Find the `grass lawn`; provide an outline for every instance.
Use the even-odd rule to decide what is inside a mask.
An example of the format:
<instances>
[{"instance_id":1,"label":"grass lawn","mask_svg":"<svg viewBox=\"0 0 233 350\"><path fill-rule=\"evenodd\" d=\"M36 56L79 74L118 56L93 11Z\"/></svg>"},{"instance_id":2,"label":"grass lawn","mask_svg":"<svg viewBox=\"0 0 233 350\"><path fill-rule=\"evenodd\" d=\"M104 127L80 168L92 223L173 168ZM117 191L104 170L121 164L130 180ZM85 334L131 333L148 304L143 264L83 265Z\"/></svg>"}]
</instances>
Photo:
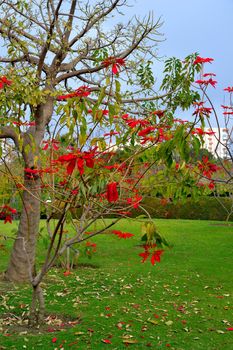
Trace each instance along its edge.
<instances>
[{"instance_id":1,"label":"grass lawn","mask_svg":"<svg viewBox=\"0 0 233 350\"><path fill-rule=\"evenodd\" d=\"M127 348L137 350L149 349L204 350L233 350L233 332L226 329L233 326L233 280L232 276L233 244L233 227L220 225L216 222L183 220L155 220L159 230L173 247L164 254L161 262L153 267L149 261L142 264L138 255L143 250L140 246L140 223L126 220L117 225L118 229L134 233L135 237L125 240L120 240L116 236L104 234L91 240L97 244L97 252L90 261L85 255L79 258L79 264L91 263L94 267L82 265L68 276L63 275L64 269L53 268L44 284L48 317L43 332L39 329L33 332L20 325L20 320L15 316L26 315L29 307L31 291L28 286L16 286L0 282L0 349L65 349L98 350L111 349L119 350ZM7 265L8 251L11 242L7 241L7 251L1 249L0 270L3 271ZM0 234L13 227L0 223ZM44 250L41 241L39 248L41 260ZM66 321L59 321L62 315L67 315ZM18 326L13 327L9 324L15 322ZM80 318L80 322L75 325L75 320Z\"/></svg>"}]
</instances>

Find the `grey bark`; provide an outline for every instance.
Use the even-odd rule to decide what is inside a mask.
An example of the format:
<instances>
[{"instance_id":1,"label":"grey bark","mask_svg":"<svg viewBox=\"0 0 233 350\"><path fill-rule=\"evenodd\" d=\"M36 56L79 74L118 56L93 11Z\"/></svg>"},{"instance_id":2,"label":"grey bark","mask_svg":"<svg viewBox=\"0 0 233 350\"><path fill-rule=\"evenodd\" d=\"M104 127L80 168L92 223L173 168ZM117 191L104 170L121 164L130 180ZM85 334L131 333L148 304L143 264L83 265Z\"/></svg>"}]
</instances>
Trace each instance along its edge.
<instances>
[{"instance_id":1,"label":"grey bark","mask_svg":"<svg viewBox=\"0 0 233 350\"><path fill-rule=\"evenodd\" d=\"M25 185L26 189L23 194L23 208L21 213L19 226L17 236L12 250L10 259L9 264L7 270L5 274L6 279L16 282L22 282L27 280L31 280L34 271L35 261L35 256L36 242L39 229L40 215L40 202L39 200L41 191L40 186L40 178L31 180L25 179Z\"/></svg>"},{"instance_id":2,"label":"grey bark","mask_svg":"<svg viewBox=\"0 0 233 350\"><path fill-rule=\"evenodd\" d=\"M5 278L10 281L17 282L21 282L28 281L32 282L35 268L35 260L36 246L39 228L40 218L41 181L39 176L36 174L29 179L25 173L23 197L22 198L23 206L20 219L17 236L12 250L10 260L5 274ZM28 132L24 136L24 145L22 154L24 159L25 167L33 169L35 166L34 161L36 156L38 155L40 144L44 137L46 126L50 120L53 112L53 107L54 103L53 98L49 97L46 102L38 106L35 112L36 127L31 127ZM28 145L32 146L30 151L25 152L27 144Z\"/></svg>"}]
</instances>

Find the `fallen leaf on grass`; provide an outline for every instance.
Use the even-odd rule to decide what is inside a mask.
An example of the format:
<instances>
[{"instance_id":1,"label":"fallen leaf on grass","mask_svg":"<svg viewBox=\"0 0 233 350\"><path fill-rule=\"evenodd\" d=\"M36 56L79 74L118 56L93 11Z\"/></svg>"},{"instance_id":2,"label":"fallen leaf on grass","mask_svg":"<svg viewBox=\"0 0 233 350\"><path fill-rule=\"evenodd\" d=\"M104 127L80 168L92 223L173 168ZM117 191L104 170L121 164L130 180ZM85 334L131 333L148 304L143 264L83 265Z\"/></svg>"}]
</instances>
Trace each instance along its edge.
<instances>
[{"instance_id":1,"label":"fallen leaf on grass","mask_svg":"<svg viewBox=\"0 0 233 350\"><path fill-rule=\"evenodd\" d=\"M144 332L148 330L146 329L148 329L146 325L144 325L143 327L142 325L141 331Z\"/></svg>"},{"instance_id":2,"label":"fallen leaf on grass","mask_svg":"<svg viewBox=\"0 0 233 350\"><path fill-rule=\"evenodd\" d=\"M71 346L72 346L78 343L78 341L75 341L66 345Z\"/></svg>"},{"instance_id":3,"label":"fallen leaf on grass","mask_svg":"<svg viewBox=\"0 0 233 350\"><path fill-rule=\"evenodd\" d=\"M102 339L101 341L104 343L108 344L112 344L112 342L108 339Z\"/></svg>"},{"instance_id":4,"label":"fallen leaf on grass","mask_svg":"<svg viewBox=\"0 0 233 350\"><path fill-rule=\"evenodd\" d=\"M230 324L228 320L222 320L221 322L229 326L230 326Z\"/></svg>"},{"instance_id":5,"label":"fallen leaf on grass","mask_svg":"<svg viewBox=\"0 0 233 350\"><path fill-rule=\"evenodd\" d=\"M132 337L133 339L133 336L129 334L122 336L122 339L127 340L131 339Z\"/></svg>"},{"instance_id":6,"label":"fallen leaf on grass","mask_svg":"<svg viewBox=\"0 0 233 350\"><path fill-rule=\"evenodd\" d=\"M183 330L183 331L188 332L190 332L190 329L188 327L184 327Z\"/></svg>"},{"instance_id":7,"label":"fallen leaf on grass","mask_svg":"<svg viewBox=\"0 0 233 350\"><path fill-rule=\"evenodd\" d=\"M125 344L134 344L138 343L138 341L133 339L124 339L121 341Z\"/></svg>"},{"instance_id":8,"label":"fallen leaf on grass","mask_svg":"<svg viewBox=\"0 0 233 350\"><path fill-rule=\"evenodd\" d=\"M72 272L68 270L66 271L62 274L66 277L70 275L71 273Z\"/></svg>"},{"instance_id":9,"label":"fallen leaf on grass","mask_svg":"<svg viewBox=\"0 0 233 350\"><path fill-rule=\"evenodd\" d=\"M81 332L76 332L74 333L75 335L80 336L86 333L79 331Z\"/></svg>"},{"instance_id":10,"label":"fallen leaf on grass","mask_svg":"<svg viewBox=\"0 0 233 350\"><path fill-rule=\"evenodd\" d=\"M168 326L171 326L173 323L173 321L169 320L164 323Z\"/></svg>"},{"instance_id":11,"label":"fallen leaf on grass","mask_svg":"<svg viewBox=\"0 0 233 350\"><path fill-rule=\"evenodd\" d=\"M156 320L150 319L150 318L146 321L155 325L158 325L159 322Z\"/></svg>"},{"instance_id":12,"label":"fallen leaf on grass","mask_svg":"<svg viewBox=\"0 0 233 350\"><path fill-rule=\"evenodd\" d=\"M123 324L124 326L125 322L118 322L116 325L117 328L121 330L123 329Z\"/></svg>"}]
</instances>

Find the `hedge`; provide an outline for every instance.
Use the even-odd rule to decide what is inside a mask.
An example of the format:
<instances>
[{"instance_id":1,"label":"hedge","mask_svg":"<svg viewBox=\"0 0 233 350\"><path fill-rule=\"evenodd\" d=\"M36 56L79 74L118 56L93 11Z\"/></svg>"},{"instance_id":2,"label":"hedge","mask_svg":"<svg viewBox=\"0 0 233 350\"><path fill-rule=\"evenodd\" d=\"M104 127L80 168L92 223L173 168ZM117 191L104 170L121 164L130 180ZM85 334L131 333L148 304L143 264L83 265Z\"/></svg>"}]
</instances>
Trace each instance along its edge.
<instances>
[{"instance_id":1,"label":"hedge","mask_svg":"<svg viewBox=\"0 0 233 350\"><path fill-rule=\"evenodd\" d=\"M165 205L161 205L161 198L155 198L149 197L141 204L148 212L153 218L189 219L208 220L212 220L225 221L227 217L228 213L218 201L213 197L209 197L205 196L207 197L202 197L198 200L195 201L189 198L185 202L172 203L172 202ZM226 208L230 209L232 205L232 199L225 197L220 198L221 202ZM145 213L141 210L133 211L133 217ZM233 221L233 213L229 220L229 221Z\"/></svg>"},{"instance_id":2,"label":"hedge","mask_svg":"<svg viewBox=\"0 0 233 350\"><path fill-rule=\"evenodd\" d=\"M164 205L161 204L161 198L147 197L141 204L150 215L152 218L179 219L189 219L206 220L210 220L225 221L227 217L228 213L218 201L213 197L209 197L205 196L207 197L202 197L195 201L189 198L185 201L176 203L176 204L172 202L168 204ZM232 199L225 197L220 198L222 204L229 209L232 205ZM145 212L141 208L130 211L132 212L131 217L136 217L140 215L145 215ZM73 217L80 217L81 213L80 209L72 208ZM46 218L45 214L42 210L41 218ZM60 218L58 213L54 215L54 218ZM232 214L229 221L233 221L233 214Z\"/></svg>"}]
</instances>

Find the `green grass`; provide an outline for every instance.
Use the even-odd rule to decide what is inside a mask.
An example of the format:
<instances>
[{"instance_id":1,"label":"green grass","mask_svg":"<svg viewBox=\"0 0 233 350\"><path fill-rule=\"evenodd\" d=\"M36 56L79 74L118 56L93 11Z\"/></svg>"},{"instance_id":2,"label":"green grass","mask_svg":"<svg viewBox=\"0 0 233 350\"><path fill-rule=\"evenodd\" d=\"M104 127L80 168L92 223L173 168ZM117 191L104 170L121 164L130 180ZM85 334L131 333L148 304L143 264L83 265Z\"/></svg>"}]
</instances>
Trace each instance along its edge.
<instances>
[{"instance_id":1,"label":"green grass","mask_svg":"<svg viewBox=\"0 0 233 350\"><path fill-rule=\"evenodd\" d=\"M47 332L33 334L15 330L0 324L0 349L53 349L61 347L65 349L98 350L111 349L119 350L128 348L122 341L128 339L136 342L127 346L135 350L151 349L202 350L233 350L233 332L227 331L227 327L233 327L233 281L232 276L233 228L229 226L216 226L216 222L183 220L155 220L159 230L174 247L163 254L161 263L153 266L148 262L141 264L139 254L143 249L139 247L140 231L140 224L132 221L120 223L116 228L135 233L135 237L127 240L119 240L115 236L104 234L91 240L97 244L97 252L90 261L82 255L79 263L91 263L98 268L78 268L70 276L64 277L63 270L52 268L44 285L48 314L66 315L71 320L81 316L81 323L59 331L51 332L53 325L46 327ZM1 283L0 312L9 315L27 313L30 301L30 287L7 285ZM2 272L7 264L8 252L1 250L0 268ZM0 232L6 233L7 225L0 225ZM111 344L102 343L102 339L109 339ZM51 342L54 337L58 338L55 344ZM43 253L43 248L40 244L39 251Z\"/></svg>"}]
</instances>

